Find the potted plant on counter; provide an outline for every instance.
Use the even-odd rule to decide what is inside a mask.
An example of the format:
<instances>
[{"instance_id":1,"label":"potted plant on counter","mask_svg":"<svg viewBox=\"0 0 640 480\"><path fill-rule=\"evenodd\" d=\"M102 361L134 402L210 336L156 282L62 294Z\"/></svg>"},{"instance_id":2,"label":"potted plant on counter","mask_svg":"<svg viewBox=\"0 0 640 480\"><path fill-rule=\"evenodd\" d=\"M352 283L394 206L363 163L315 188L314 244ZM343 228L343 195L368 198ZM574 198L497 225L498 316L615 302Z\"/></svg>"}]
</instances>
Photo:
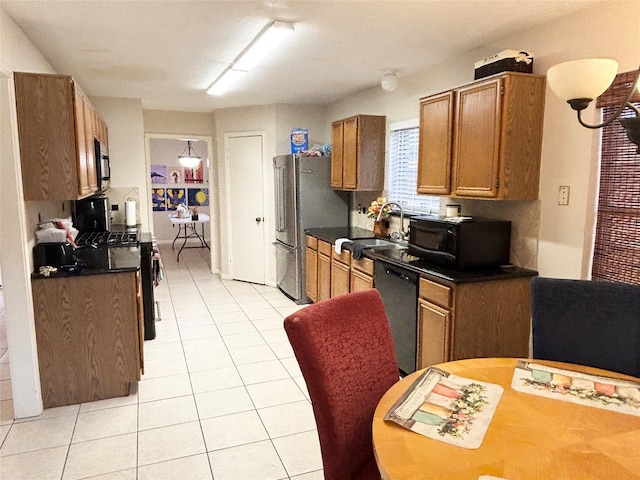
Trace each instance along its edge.
<instances>
[{"instance_id":1,"label":"potted plant on counter","mask_svg":"<svg viewBox=\"0 0 640 480\"><path fill-rule=\"evenodd\" d=\"M385 206L380 221L377 221L378 217L383 206L387 201L386 197L378 197L377 199L373 200L367 210L367 216L374 219L374 234L386 236L388 234L389 224L389 216L391 215L392 209L390 205Z\"/></svg>"}]
</instances>

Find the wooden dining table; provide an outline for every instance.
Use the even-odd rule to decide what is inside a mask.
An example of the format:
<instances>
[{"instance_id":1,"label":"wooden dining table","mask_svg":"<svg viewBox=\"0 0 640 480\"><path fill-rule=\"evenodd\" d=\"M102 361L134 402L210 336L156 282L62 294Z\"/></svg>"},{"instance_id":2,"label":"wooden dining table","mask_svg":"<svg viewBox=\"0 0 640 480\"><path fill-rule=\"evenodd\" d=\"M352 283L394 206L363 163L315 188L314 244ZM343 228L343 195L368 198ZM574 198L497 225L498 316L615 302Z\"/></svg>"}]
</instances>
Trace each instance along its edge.
<instances>
[{"instance_id":1,"label":"wooden dining table","mask_svg":"<svg viewBox=\"0 0 640 480\"><path fill-rule=\"evenodd\" d=\"M418 434L384 418L386 413L423 371L415 372L392 386L379 402L373 419L373 443L377 464L384 480L469 479L475 480L484 475L515 480L578 479L640 479L640 417L513 390L510 386L518 359L502 358L477 358L440 364L436 367L458 376L500 385L505 389L480 447L476 449L466 449ZM601 375L640 382L637 378L584 366L539 360L534 363L590 374Z\"/></svg>"}]
</instances>

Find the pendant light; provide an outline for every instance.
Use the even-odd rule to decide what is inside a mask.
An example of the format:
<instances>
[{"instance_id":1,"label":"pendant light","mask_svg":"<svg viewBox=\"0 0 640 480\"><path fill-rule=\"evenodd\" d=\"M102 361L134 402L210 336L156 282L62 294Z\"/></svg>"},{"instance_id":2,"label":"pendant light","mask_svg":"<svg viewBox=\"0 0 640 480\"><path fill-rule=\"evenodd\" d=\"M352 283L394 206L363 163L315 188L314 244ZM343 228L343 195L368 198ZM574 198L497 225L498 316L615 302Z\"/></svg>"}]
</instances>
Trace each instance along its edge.
<instances>
[{"instance_id":1,"label":"pendant light","mask_svg":"<svg viewBox=\"0 0 640 480\"><path fill-rule=\"evenodd\" d=\"M194 168L200 164L201 158L192 148L191 141L187 139L187 145L181 155L178 156L181 165L188 168Z\"/></svg>"}]
</instances>

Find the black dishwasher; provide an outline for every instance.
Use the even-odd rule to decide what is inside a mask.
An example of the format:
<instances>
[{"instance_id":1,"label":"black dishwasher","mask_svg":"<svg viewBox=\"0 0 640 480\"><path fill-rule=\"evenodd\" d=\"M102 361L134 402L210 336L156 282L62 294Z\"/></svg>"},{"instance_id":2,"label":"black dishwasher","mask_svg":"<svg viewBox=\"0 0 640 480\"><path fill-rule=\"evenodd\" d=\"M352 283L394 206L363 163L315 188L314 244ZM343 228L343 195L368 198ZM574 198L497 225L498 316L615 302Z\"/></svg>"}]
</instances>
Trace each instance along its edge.
<instances>
[{"instance_id":1,"label":"black dishwasher","mask_svg":"<svg viewBox=\"0 0 640 480\"><path fill-rule=\"evenodd\" d=\"M392 264L382 260L375 259L375 268L374 286L381 294L389 321L395 345L400 371L404 374L410 374L416 370L417 339L417 303L419 274L412 271Z\"/></svg>"}]
</instances>

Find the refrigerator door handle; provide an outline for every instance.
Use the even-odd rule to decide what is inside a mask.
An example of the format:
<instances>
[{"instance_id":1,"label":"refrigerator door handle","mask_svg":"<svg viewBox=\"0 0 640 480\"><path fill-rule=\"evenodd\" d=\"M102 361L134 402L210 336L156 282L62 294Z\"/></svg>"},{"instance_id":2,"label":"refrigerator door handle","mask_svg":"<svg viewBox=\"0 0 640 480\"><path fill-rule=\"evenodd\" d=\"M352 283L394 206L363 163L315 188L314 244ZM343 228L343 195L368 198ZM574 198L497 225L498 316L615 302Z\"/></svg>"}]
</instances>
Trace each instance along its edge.
<instances>
[{"instance_id":1,"label":"refrigerator door handle","mask_svg":"<svg viewBox=\"0 0 640 480\"><path fill-rule=\"evenodd\" d=\"M286 228L285 220L286 218L286 205L285 192L286 192L284 183L285 181L285 167L281 166L275 166L275 174L276 180L275 184L276 206L276 232L284 232Z\"/></svg>"},{"instance_id":2,"label":"refrigerator door handle","mask_svg":"<svg viewBox=\"0 0 640 480\"><path fill-rule=\"evenodd\" d=\"M295 253L296 248L288 248L282 245L281 243L277 242L271 242L273 243L271 244L280 250L284 251L289 254L291 254Z\"/></svg>"}]
</instances>

